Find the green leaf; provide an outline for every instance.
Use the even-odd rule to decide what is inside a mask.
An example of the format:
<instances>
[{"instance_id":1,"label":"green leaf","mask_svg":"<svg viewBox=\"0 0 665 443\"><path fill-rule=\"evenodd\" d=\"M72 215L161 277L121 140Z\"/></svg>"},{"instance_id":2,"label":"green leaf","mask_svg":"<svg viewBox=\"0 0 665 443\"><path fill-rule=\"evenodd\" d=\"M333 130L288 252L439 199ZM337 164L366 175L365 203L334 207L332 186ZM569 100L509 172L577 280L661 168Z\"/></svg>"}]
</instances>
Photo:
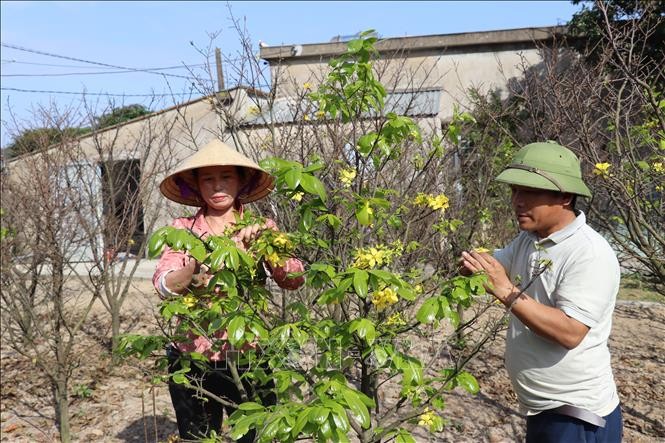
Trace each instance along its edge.
<instances>
[{"instance_id":1,"label":"green leaf","mask_svg":"<svg viewBox=\"0 0 665 443\"><path fill-rule=\"evenodd\" d=\"M166 236L170 230L174 228L167 226L159 229L152 235L149 241L148 248L148 253L150 258L156 258L162 254L166 242Z\"/></svg>"},{"instance_id":2,"label":"green leaf","mask_svg":"<svg viewBox=\"0 0 665 443\"><path fill-rule=\"evenodd\" d=\"M356 218L361 225L364 226L369 226L371 223L371 216L369 212L369 207L367 204L363 204L357 208L355 214Z\"/></svg>"},{"instance_id":3,"label":"green leaf","mask_svg":"<svg viewBox=\"0 0 665 443\"><path fill-rule=\"evenodd\" d=\"M230 269L237 270L240 264L240 258L237 249L234 247L229 247L228 250L228 254L225 261L226 264Z\"/></svg>"},{"instance_id":4,"label":"green leaf","mask_svg":"<svg viewBox=\"0 0 665 443\"><path fill-rule=\"evenodd\" d=\"M173 374L172 379L173 382L177 384L188 384L188 381L184 373L182 373L178 372L178 373Z\"/></svg>"},{"instance_id":5,"label":"green leaf","mask_svg":"<svg viewBox=\"0 0 665 443\"><path fill-rule=\"evenodd\" d=\"M487 274L483 273L481 274L477 274L472 276L469 281L470 287L473 293L477 295L481 295L485 294L484 284L487 280Z\"/></svg>"},{"instance_id":6,"label":"green leaf","mask_svg":"<svg viewBox=\"0 0 665 443\"><path fill-rule=\"evenodd\" d=\"M409 359L404 361L402 366L403 374L403 378L402 382L404 386L413 385L418 385L422 384L423 378L423 372L421 364L418 360Z\"/></svg>"},{"instance_id":7,"label":"green leaf","mask_svg":"<svg viewBox=\"0 0 665 443\"><path fill-rule=\"evenodd\" d=\"M176 229L167 236L167 239L170 243L172 240L172 247L175 249L180 250L184 249L184 247L188 240L189 232L185 230L181 229Z\"/></svg>"},{"instance_id":8,"label":"green leaf","mask_svg":"<svg viewBox=\"0 0 665 443\"><path fill-rule=\"evenodd\" d=\"M414 301L415 299L415 295L414 291L407 285L401 284L397 286L397 292L400 297L408 301Z\"/></svg>"},{"instance_id":9,"label":"green leaf","mask_svg":"<svg viewBox=\"0 0 665 443\"><path fill-rule=\"evenodd\" d=\"M236 277L234 273L228 270L223 270L221 271L216 274L220 277L219 278L223 283L226 289L227 288L235 288L237 285L237 281Z\"/></svg>"},{"instance_id":10,"label":"green leaf","mask_svg":"<svg viewBox=\"0 0 665 443\"><path fill-rule=\"evenodd\" d=\"M300 185L308 193L316 195L320 197L322 201L326 201L326 193L325 188L321 181L316 177L312 175L307 173L302 173Z\"/></svg>"},{"instance_id":11,"label":"green leaf","mask_svg":"<svg viewBox=\"0 0 665 443\"><path fill-rule=\"evenodd\" d=\"M349 431L350 427L345 409L338 403L333 401L328 400L323 402L327 407L331 409L331 415L334 423L337 428L345 433Z\"/></svg>"},{"instance_id":12,"label":"green leaf","mask_svg":"<svg viewBox=\"0 0 665 443\"><path fill-rule=\"evenodd\" d=\"M318 161L317 162L310 165L301 170L304 172L309 173L315 172L324 168L325 166L322 162Z\"/></svg>"},{"instance_id":13,"label":"green leaf","mask_svg":"<svg viewBox=\"0 0 665 443\"><path fill-rule=\"evenodd\" d=\"M220 248L213 251L208 258L209 263L208 264L211 270L215 272L220 269L224 261L225 257L228 252Z\"/></svg>"},{"instance_id":14,"label":"green leaf","mask_svg":"<svg viewBox=\"0 0 665 443\"><path fill-rule=\"evenodd\" d=\"M291 377L289 372L279 372L274 374L275 382L275 387L278 393L282 393L286 391L292 385Z\"/></svg>"},{"instance_id":15,"label":"green leaf","mask_svg":"<svg viewBox=\"0 0 665 443\"><path fill-rule=\"evenodd\" d=\"M399 433L396 437L395 439L395 443L417 443L417 442L413 436L408 431L401 429Z\"/></svg>"},{"instance_id":16,"label":"green leaf","mask_svg":"<svg viewBox=\"0 0 665 443\"><path fill-rule=\"evenodd\" d=\"M359 422L363 428L367 429L370 425L370 415L368 409L355 392L349 389L345 389L342 393L343 397L355 420Z\"/></svg>"},{"instance_id":17,"label":"green leaf","mask_svg":"<svg viewBox=\"0 0 665 443\"><path fill-rule=\"evenodd\" d=\"M360 137L358 141L358 151L362 156L366 157L370 153L374 146L379 135L373 132L367 134Z\"/></svg>"},{"instance_id":18,"label":"green leaf","mask_svg":"<svg viewBox=\"0 0 665 443\"><path fill-rule=\"evenodd\" d=\"M279 432L280 428L281 417L277 417L267 424L263 429L261 433L262 437L266 437L271 440L275 437L278 432Z\"/></svg>"},{"instance_id":19,"label":"green leaf","mask_svg":"<svg viewBox=\"0 0 665 443\"><path fill-rule=\"evenodd\" d=\"M310 414L310 420L320 425L322 425L327 420L330 410L322 406L320 406L313 409Z\"/></svg>"},{"instance_id":20,"label":"green leaf","mask_svg":"<svg viewBox=\"0 0 665 443\"><path fill-rule=\"evenodd\" d=\"M194 258L200 263L204 261L207 255L207 251L203 243L198 242L200 243L195 245L190 249L189 250L189 254Z\"/></svg>"},{"instance_id":21,"label":"green leaf","mask_svg":"<svg viewBox=\"0 0 665 443\"><path fill-rule=\"evenodd\" d=\"M437 313L439 309L439 304L438 297L433 297L426 300L421 306L416 315L416 319L423 324L429 324L433 322L437 317Z\"/></svg>"},{"instance_id":22,"label":"green leaf","mask_svg":"<svg viewBox=\"0 0 665 443\"><path fill-rule=\"evenodd\" d=\"M386 283L390 283L394 280L394 275L391 273L387 271L379 269L372 269L368 271L368 272L373 275L380 279L382 281Z\"/></svg>"},{"instance_id":23,"label":"green leaf","mask_svg":"<svg viewBox=\"0 0 665 443\"><path fill-rule=\"evenodd\" d=\"M241 418L234 424L230 434L230 436L234 441L245 435L249 430L251 425L256 421L256 417L249 415L251 416L245 416Z\"/></svg>"},{"instance_id":24,"label":"green leaf","mask_svg":"<svg viewBox=\"0 0 665 443\"><path fill-rule=\"evenodd\" d=\"M314 215L312 211L309 207L305 207L302 211L301 217L299 225L299 230L307 232L312 228L314 220Z\"/></svg>"},{"instance_id":25,"label":"green leaf","mask_svg":"<svg viewBox=\"0 0 665 443\"><path fill-rule=\"evenodd\" d=\"M245 319L241 316L237 316L231 320L227 329L229 338L229 342L235 346L241 341L244 335L245 331Z\"/></svg>"},{"instance_id":26,"label":"green leaf","mask_svg":"<svg viewBox=\"0 0 665 443\"><path fill-rule=\"evenodd\" d=\"M363 48L363 40L361 39L350 40L347 46L349 51L353 52L357 52Z\"/></svg>"},{"instance_id":27,"label":"green leaf","mask_svg":"<svg viewBox=\"0 0 665 443\"><path fill-rule=\"evenodd\" d=\"M320 216L315 220L318 222L327 222L333 229L337 229L341 224L341 220L336 216L333 214L325 214L321 216Z\"/></svg>"},{"instance_id":28,"label":"green leaf","mask_svg":"<svg viewBox=\"0 0 665 443\"><path fill-rule=\"evenodd\" d=\"M356 332L360 338L365 339L370 346L371 346L375 339L376 335L375 326L371 320L364 318L354 320L351 324L350 332Z\"/></svg>"},{"instance_id":29,"label":"green leaf","mask_svg":"<svg viewBox=\"0 0 665 443\"><path fill-rule=\"evenodd\" d=\"M362 298L366 298L368 291L368 280L369 276L367 272L363 270L354 269L353 276L353 282L354 288L357 294Z\"/></svg>"},{"instance_id":30,"label":"green leaf","mask_svg":"<svg viewBox=\"0 0 665 443\"><path fill-rule=\"evenodd\" d=\"M245 403L241 403L238 407L238 409L246 411L260 410L264 410L264 406L258 403L254 402L243 402Z\"/></svg>"},{"instance_id":31,"label":"green leaf","mask_svg":"<svg viewBox=\"0 0 665 443\"><path fill-rule=\"evenodd\" d=\"M295 190L301 182L302 171L299 167L295 167L285 172L284 179L290 190Z\"/></svg>"},{"instance_id":32,"label":"green leaf","mask_svg":"<svg viewBox=\"0 0 665 443\"><path fill-rule=\"evenodd\" d=\"M309 338L309 334L301 329L294 325L292 325L291 330L291 335L298 345L302 347L308 339Z\"/></svg>"},{"instance_id":33,"label":"green leaf","mask_svg":"<svg viewBox=\"0 0 665 443\"><path fill-rule=\"evenodd\" d=\"M304 408L298 415L296 422L291 431L291 435L294 437L298 437L303 429L309 421L311 410L310 408Z\"/></svg>"},{"instance_id":34,"label":"green leaf","mask_svg":"<svg viewBox=\"0 0 665 443\"><path fill-rule=\"evenodd\" d=\"M459 373L456 377L457 382L468 392L472 394L477 394L479 391L479 385L475 377L471 374L465 371Z\"/></svg>"},{"instance_id":35,"label":"green leaf","mask_svg":"<svg viewBox=\"0 0 665 443\"><path fill-rule=\"evenodd\" d=\"M641 160L642 161L637 161L636 164L642 171L648 171L650 168L649 164L645 161Z\"/></svg>"},{"instance_id":36,"label":"green leaf","mask_svg":"<svg viewBox=\"0 0 665 443\"><path fill-rule=\"evenodd\" d=\"M386 362L388 360L388 356L389 356L387 352L383 346L378 346L378 345L373 348L373 353L379 366L383 366Z\"/></svg>"}]
</instances>

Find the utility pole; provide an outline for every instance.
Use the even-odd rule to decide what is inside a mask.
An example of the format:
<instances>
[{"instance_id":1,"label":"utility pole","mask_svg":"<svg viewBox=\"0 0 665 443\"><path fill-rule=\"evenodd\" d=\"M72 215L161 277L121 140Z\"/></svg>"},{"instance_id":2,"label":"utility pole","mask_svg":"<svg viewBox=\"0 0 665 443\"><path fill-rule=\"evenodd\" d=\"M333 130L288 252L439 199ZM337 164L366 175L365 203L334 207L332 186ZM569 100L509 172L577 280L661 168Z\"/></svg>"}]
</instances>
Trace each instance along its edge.
<instances>
[{"instance_id":1,"label":"utility pole","mask_svg":"<svg viewBox=\"0 0 665 443\"><path fill-rule=\"evenodd\" d=\"M215 48L216 70L217 72L218 90L219 93L225 89L223 73L222 66L222 61L221 52L220 48Z\"/></svg>"}]
</instances>

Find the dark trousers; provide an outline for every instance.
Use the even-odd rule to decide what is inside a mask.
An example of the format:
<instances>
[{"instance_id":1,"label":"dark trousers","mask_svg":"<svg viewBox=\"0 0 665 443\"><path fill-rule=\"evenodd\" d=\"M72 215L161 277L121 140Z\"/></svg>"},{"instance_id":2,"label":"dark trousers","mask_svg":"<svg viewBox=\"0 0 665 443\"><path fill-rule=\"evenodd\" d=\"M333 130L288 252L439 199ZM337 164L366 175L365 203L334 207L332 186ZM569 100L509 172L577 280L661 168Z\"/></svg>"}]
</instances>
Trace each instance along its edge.
<instances>
[{"instance_id":1,"label":"dark trousers","mask_svg":"<svg viewBox=\"0 0 665 443\"><path fill-rule=\"evenodd\" d=\"M622 417L620 404L613 412L604 417L606 424L604 428L590 424L576 418L545 411L535 415L527 417L527 428L526 443L620 443L622 438Z\"/></svg>"},{"instance_id":2,"label":"dark trousers","mask_svg":"<svg viewBox=\"0 0 665 443\"><path fill-rule=\"evenodd\" d=\"M180 438L187 440L199 440L209 435L213 430L219 434L221 429L223 410L229 416L237 409L222 404L211 398L205 398L195 390L169 381L169 390L177 421ZM240 392L233 380L230 370L226 368L224 362L220 362L208 369L202 370L193 363L187 376L194 387L199 385L207 391L226 400L239 404L242 402ZM276 404L276 397L273 390L274 384L272 381L261 387L255 387L263 405L267 406ZM169 348L167 352L169 363L169 373L171 374L180 369L179 352L173 348ZM246 435L237 441L245 443L253 442L256 433L251 429ZM252 386L248 380L243 379L242 383L247 394L252 392ZM246 369L238 368L238 374L242 376ZM268 369L264 368L268 374Z\"/></svg>"}]
</instances>

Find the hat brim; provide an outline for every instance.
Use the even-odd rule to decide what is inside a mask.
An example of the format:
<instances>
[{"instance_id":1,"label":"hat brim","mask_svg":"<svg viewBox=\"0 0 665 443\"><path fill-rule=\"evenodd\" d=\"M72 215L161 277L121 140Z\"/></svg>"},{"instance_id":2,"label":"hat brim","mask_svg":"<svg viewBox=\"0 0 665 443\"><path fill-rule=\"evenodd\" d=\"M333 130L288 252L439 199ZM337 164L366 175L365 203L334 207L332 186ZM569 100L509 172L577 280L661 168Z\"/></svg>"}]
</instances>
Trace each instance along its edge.
<instances>
[{"instance_id":1,"label":"hat brim","mask_svg":"<svg viewBox=\"0 0 665 443\"><path fill-rule=\"evenodd\" d=\"M206 204L200 197L198 193L198 187L194 177L193 170L198 168L193 168L169 176L160 183L160 191L168 199L178 203L190 206L202 207ZM259 200L270 194L274 188L274 180L272 176L263 170L258 170L247 167L241 167L246 170L249 184L253 181L248 193L242 193L237 196L237 199L240 203L245 204Z\"/></svg>"},{"instance_id":2,"label":"hat brim","mask_svg":"<svg viewBox=\"0 0 665 443\"><path fill-rule=\"evenodd\" d=\"M232 166L243 168L246 172L237 200L241 203L249 203L261 199L270 194L274 187L274 178L253 161L229 146L216 139L201 148L198 152L187 158L169 175L162 181L159 187L162 194L168 199L181 204L200 207L205 205L198 192L198 187L193 171L202 167L219 166Z\"/></svg>"},{"instance_id":3,"label":"hat brim","mask_svg":"<svg viewBox=\"0 0 665 443\"><path fill-rule=\"evenodd\" d=\"M591 192L581 179L573 177L556 174L556 178L563 188L562 190L552 182L546 178L533 172L520 169L508 168L499 174L495 180L503 183L527 187L531 188L549 190L570 193L587 197L591 197Z\"/></svg>"}]
</instances>

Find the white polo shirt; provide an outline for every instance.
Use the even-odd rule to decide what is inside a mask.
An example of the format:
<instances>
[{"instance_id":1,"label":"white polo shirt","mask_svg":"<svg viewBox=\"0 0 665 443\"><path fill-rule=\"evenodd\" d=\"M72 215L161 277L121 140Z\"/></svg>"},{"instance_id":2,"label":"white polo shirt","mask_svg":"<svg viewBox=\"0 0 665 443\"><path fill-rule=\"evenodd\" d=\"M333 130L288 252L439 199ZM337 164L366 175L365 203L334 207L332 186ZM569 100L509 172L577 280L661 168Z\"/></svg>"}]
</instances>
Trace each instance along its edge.
<instances>
[{"instance_id":1,"label":"white polo shirt","mask_svg":"<svg viewBox=\"0 0 665 443\"><path fill-rule=\"evenodd\" d=\"M534 333L516 317L512 315L507 335L505 363L522 408L530 414L568 404L586 409L604 417L615 409L619 401L610 364L610 353L607 345L612 323L612 317L620 280L620 269L615 253L603 237L586 224L585 214L580 211L575 220L564 228L544 239L539 239L535 234L523 231L505 248L495 251L495 256L502 264L513 282L523 289L537 272L538 268L549 263L547 269L524 291L540 303L557 308L590 328L586 336L576 348L569 350Z\"/></svg>"}]
</instances>

